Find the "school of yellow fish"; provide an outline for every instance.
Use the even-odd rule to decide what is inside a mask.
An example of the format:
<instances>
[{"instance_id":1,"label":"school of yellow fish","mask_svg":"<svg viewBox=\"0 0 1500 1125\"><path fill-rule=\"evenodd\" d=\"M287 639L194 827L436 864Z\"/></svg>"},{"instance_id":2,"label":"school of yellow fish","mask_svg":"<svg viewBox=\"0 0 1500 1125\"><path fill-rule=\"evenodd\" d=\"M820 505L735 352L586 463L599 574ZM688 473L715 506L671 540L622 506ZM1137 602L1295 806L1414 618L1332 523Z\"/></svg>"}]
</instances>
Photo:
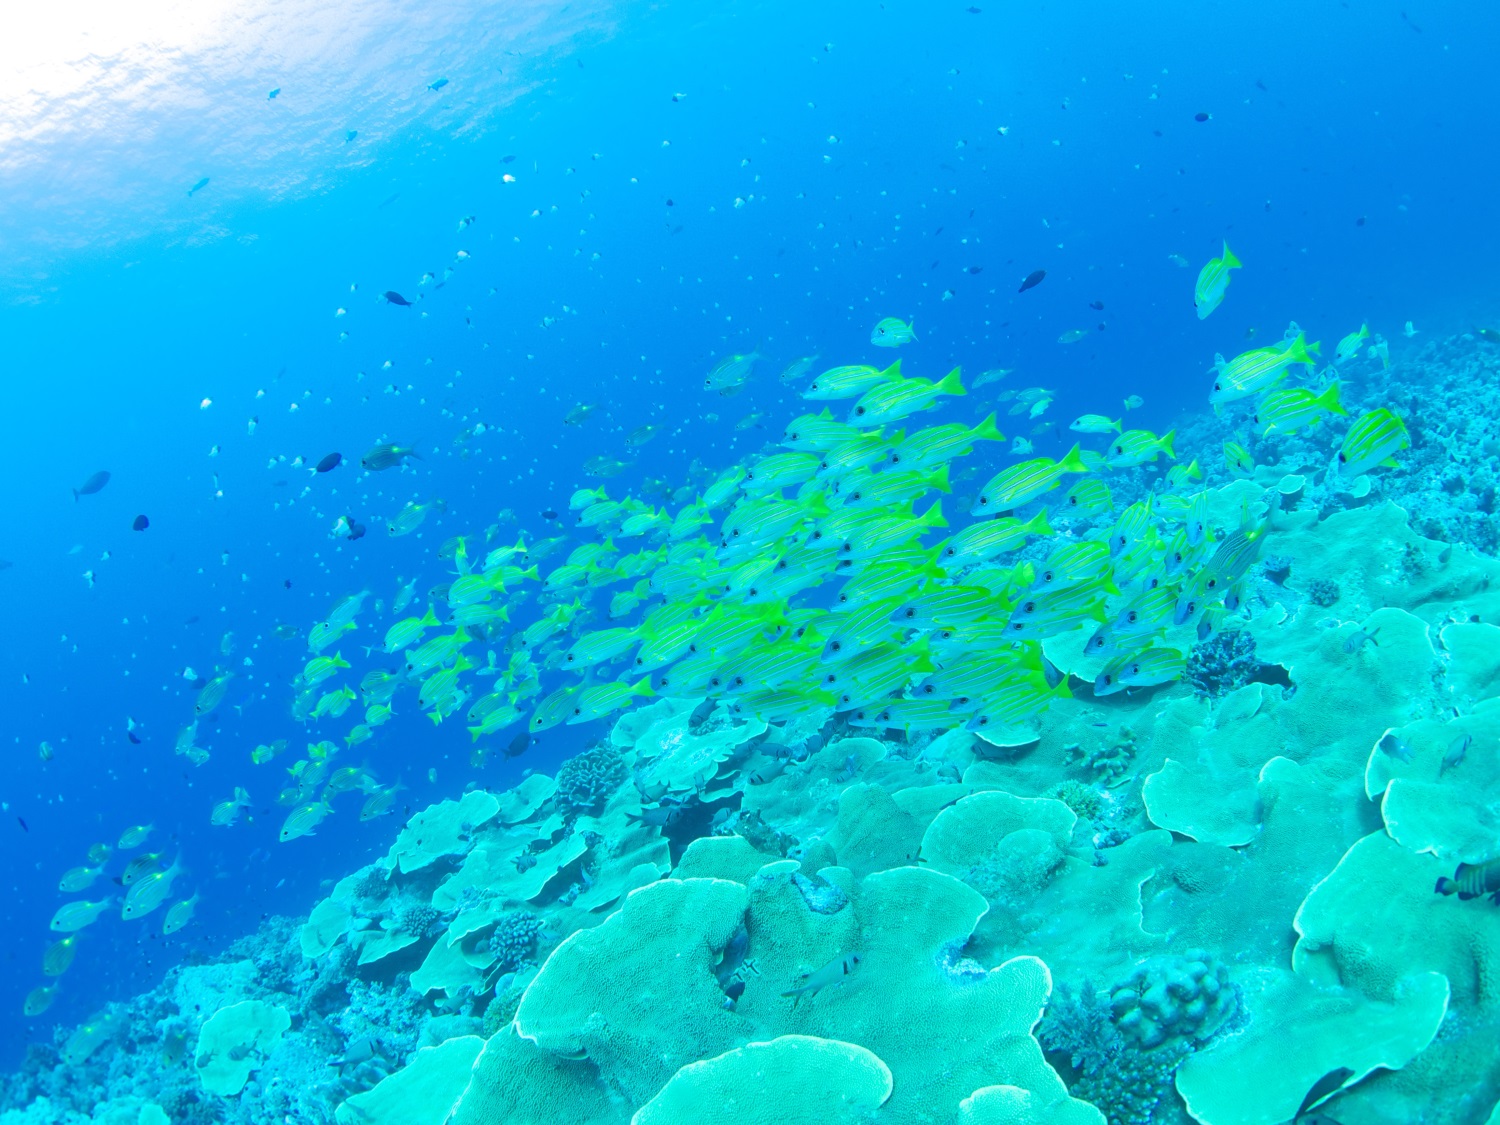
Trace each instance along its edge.
<instances>
[{"instance_id":1,"label":"school of yellow fish","mask_svg":"<svg viewBox=\"0 0 1500 1125\"><path fill-rule=\"evenodd\" d=\"M655 695L715 700L744 715L816 729L832 718L854 727L911 734L962 727L1001 744L1026 740L1029 724L1073 687L1044 649L1056 637L1088 633L1083 652L1102 668L1088 688L1098 697L1179 679L1188 654L1164 641L1170 629L1211 636L1240 605L1242 581L1257 557L1265 513L1242 510L1232 526L1213 525L1197 461L1171 466L1154 492L1116 512L1109 474L1176 455L1173 432L1161 436L1086 414L1071 429L1108 436L1106 446L1011 464L978 488L964 520L952 505L950 471L981 442L1004 443L993 414L976 424L914 425L914 419L967 392L957 368L938 381L905 375L899 360L886 367L843 365L814 376L801 395L817 407L788 424L776 451L750 457L697 488L678 489L676 510L598 488L575 491L568 506L586 540L543 574L539 562L563 544L560 539L475 550L469 536L448 538L438 550L452 577L429 591L426 611L398 619L367 652L397 657L399 665L370 669L355 689L339 679L351 667L336 643L355 628L368 590L345 597L309 633L310 658L294 683L293 717L304 724L359 713L343 742L353 749L391 718L399 690L415 688L416 705L438 725L454 718L466 727L482 765L492 738L512 757L539 731L606 717ZM1216 411L1253 407L1250 422L1266 436L1296 433L1345 412L1330 373L1315 388L1296 384L1294 368L1313 373L1317 351L1294 323L1280 343L1216 361L1210 401ZM392 813L400 783L381 785L365 766L334 767L338 744L324 739L287 769L281 842L311 835L345 792L363 794L362 821ZM1381 407L1351 422L1329 471L1352 482L1410 444L1400 417ZM182 864L148 852L131 860L117 880L125 890L122 918L144 918L169 898ZM50 927L64 936L44 956L44 972L55 979L72 963L77 933L117 901L107 898L61 906ZM208 755L193 744L198 719L225 698L229 674L203 684L176 749L197 764ZM101 844L60 882L63 892L82 892L101 875L114 849ZM709 387L745 381L756 356L730 356L709 375ZM241 787L209 813L213 825L232 827L252 799ZM191 921L196 895L169 908L162 930L169 935ZM1244 447L1227 441L1224 452L1232 477L1255 471ZM1370 333L1365 326L1339 343L1335 365L1352 359ZM26 1000L27 1015L46 1010L56 985L36 989ZM255 765L270 763L288 748L282 739L252 751ZM152 829L127 830L117 849L139 848ZM414 579L392 602L399 614L417 600ZM1037 387L1011 413L1052 397ZM513 622L534 598L537 612L523 628ZM607 592L609 626L592 628ZM562 673L566 682L544 693L547 673ZM1388 363L1382 340L1368 352Z\"/></svg>"}]
</instances>

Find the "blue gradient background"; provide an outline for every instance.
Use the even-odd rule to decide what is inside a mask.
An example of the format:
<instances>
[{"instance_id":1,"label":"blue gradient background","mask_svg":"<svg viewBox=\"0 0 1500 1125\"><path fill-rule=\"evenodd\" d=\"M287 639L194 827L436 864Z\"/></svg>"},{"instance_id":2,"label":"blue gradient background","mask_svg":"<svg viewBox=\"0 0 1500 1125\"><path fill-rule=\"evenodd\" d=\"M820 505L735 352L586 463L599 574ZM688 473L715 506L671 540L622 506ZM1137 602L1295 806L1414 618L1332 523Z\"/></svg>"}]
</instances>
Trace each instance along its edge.
<instances>
[{"instance_id":1,"label":"blue gradient background","mask_svg":"<svg viewBox=\"0 0 1500 1125\"><path fill-rule=\"evenodd\" d=\"M443 580L435 548L447 535L480 532L506 507L535 535L544 506L564 506L588 456L627 453L624 435L648 421L664 427L611 492L653 476L679 482L694 457L715 470L778 434L801 404L774 377L795 356L818 353L830 364L880 358L867 336L882 315L914 316L920 341L901 352L908 373L1016 367L1007 384L1058 387L1057 418L1118 410L1127 392L1145 397L1136 423L1160 430L1203 405L1212 354L1239 350L1248 328L1275 339L1292 317L1327 341L1368 322L1399 350L1404 320L1430 333L1466 329L1497 306L1493 70L1500 16L1490 4L1293 3L1153 5L868 2L445 4L364 1L333 17L303 3L239 4L185 47L161 33L126 53L0 83L0 446L3 456L0 688L7 728L0 778L0 1066L17 1062L25 1044L157 981L171 962L221 948L269 914L306 912L326 882L385 850L398 821L361 825L348 803L311 838L278 845L280 766L250 766L255 743L341 736L354 719L304 732L287 713L305 645L270 635L277 621L306 629L349 591L374 592L345 653L382 637L399 575ZM60 874L130 824L150 821L202 896L194 926L170 938L110 913L87 931L51 1011L23 1021L20 1001L37 983ZM409 787L413 807L454 794L475 777L461 724L435 729L404 696L375 741L345 756ZM226 630L237 637L231 697L199 731L214 759L195 770L171 749L193 706L183 666L210 673ZM1226 237L1244 263L1221 310L1202 323L1191 312L1193 277ZM483 784L505 786L525 767L550 767L598 730L558 727L520 761L484 769ZM701 389L716 357L756 347L768 358L743 395L728 401ZM356 458L383 435L419 443L426 458L410 472L360 475ZM410 498L448 501L416 536L388 539L380 523ZM208 809L242 783L256 799L252 824L210 829ZM334 451L354 462L324 477L272 460ZM946 408L942 418L974 420L995 407L996 384ZM74 504L69 490L100 467L115 474L105 491ZM371 527L355 544L328 535L345 512ZM580 399L604 405L584 428L560 424ZM491 429L462 448L452 438L479 420ZM1059 346L1061 332L1104 324L1079 344ZM405 310L378 299L387 288L421 301ZM765 430L733 428L750 411L765 411ZM1018 296L1019 279L1039 267L1047 281ZM126 741L126 715L141 723L142 745ZM417 279L454 267L440 290Z\"/></svg>"}]
</instances>

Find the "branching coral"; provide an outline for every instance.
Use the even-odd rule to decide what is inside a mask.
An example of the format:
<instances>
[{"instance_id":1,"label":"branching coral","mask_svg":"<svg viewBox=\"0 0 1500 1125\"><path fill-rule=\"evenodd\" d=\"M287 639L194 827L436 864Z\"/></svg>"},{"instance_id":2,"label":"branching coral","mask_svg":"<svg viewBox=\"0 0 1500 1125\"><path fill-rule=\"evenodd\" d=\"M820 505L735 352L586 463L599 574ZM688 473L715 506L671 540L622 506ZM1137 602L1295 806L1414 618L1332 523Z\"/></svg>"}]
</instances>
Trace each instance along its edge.
<instances>
[{"instance_id":1,"label":"branching coral","mask_svg":"<svg viewBox=\"0 0 1500 1125\"><path fill-rule=\"evenodd\" d=\"M515 911L502 915L489 941L489 949L496 955L498 968L503 972L510 972L533 961L542 927L541 918L527 911Z\"/></svg>"},{"instance_id":2,"label":"branching coral","mask_svg":"<svg viewBox=\"0 0 1500 1125\"><path fill-rule=\"evenodd\" d=\"M627 769L619 751L610 745L602 743L571 758L558 770L556 800L574 815L598 811L626 779Z\"/></svg>"},{"instance_id":3,"label":"branching coral","mask_svg":"<svg viewBox=\"0 0 1500 1125\"><path fill-rule=\"evenodd\" d=\"M1255 681L1263 667L1256 656L1255 640L1248 630L1237 629L1221 632L1193 646L1188 657L1184 678L1202 696L1219 697Z\"/></svg>"},{"instance_id":4,"label":"branching coral","mask_svg":"<svg viewBox=\"0 0 1500 1125\"><path fill-rule=\"evenodd\" d=\"M1058 986L1037 1033L1045 1049L1065 1058L1075 1072L1069 1093L1097 1105L1112 1125L1152 1125L1164 1103L1176 1102L1171 1080L1180 1062L1230 1022L1238 1012L1239 996L1224 967L1206 954L1190 953L1183 957L1160 957L1139 966L1129 978L1105 993L1087 983L1076 993L1065 985Z\"/></svg>"}]
</instances>

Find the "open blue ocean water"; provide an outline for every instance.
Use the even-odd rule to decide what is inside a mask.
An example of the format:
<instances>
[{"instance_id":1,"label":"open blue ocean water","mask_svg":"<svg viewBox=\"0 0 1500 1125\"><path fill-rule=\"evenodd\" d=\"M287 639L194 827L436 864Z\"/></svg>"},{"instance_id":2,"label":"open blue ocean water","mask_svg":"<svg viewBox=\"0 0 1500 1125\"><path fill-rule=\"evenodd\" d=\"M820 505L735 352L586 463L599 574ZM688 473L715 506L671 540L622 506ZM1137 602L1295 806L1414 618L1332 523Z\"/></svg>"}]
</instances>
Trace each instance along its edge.
<instances>
[{"instance_id":1,"label":"open blue ocean water","mask_svg":"<svg viewBox=\"0 0 1500 1125\"><path fill-rule=\"evenodd\" d=\"M512 727L471 739L463 713L488 690L473 672L455 713L435 724L414 683L391 698L392 718L345 747L369 700L324 721L293 716L311 630L345 597L367 591L356 625L326 648L354 665L327 690L404 659L381 651L390 624L444 602L431 589L465 573L444 542L461 535L472 566L497 547L565 537L539 564L540 579L604 530L577 527L576 490L599 487L677 513L727 469L777 447L818 371L862 363L936 381L958 366L968 394L889 423L884 433L996 416L1006 440L982 448L940 501L957 531L988 477L1010 464L1108 444L1068 423L1089 413L1177 439L1177 465L1198 459L1213 486L1228 486L1222 442L1238 432L1209 408L1214 359L1277 343L1294 320L1331 364L1336 343L1367 324L1330 441L1362 408L1393 407L1422 440L1455 433L1491 380L1499 310L1494 71L1500 13L1484 3L1042 4L912 0L615 3L155 0L134 6L64 3L11 16L0 50L0 440L3 458L0 828L0 1069L69 1073L57 1049L74 1027L159 985L173 967L213 963L275 916L303 919L337 881L384 855L411 814L479 787L498 794L610 737L620 713L542 730L518 758L501 752L566 677L537 654L540 688ZM322 739L359 775L313 833L281 843L290 766ZM181 864L171 896L144 919L121 919L121 867L141 850ZM74 963L55 981L40 972L60 905L117 899L78 935ZM90 887L65 895L58 880L132 825L153 826L138 852L116 851ZM1195 280L1228 245L1242 264L1211 317L1194 315ZM1266 925L1292 936L1291 909L1381 815L1375 797L1350 816L1363 825ZM1471 1072L1475 1104L1430 1120L1481 1121L1497 1097L1495 1055ZM1497 448L1468 435L1448 447L1461 478L1493 473ZM604 610L619 587L577 589L586 610L564 639L617 625ZM498 625L465 654L496 677L518 647ZM170 1120L258 1120L232 1099L208 1094ZM657 1089L604 1076L623 1121ZM1495 849L1411 847L1446 868L1500 855ZM397 468L366 472L360 460L387 441L417 451ZM882 318L899 318L916 338L894 350L871 342ZM731 355L757 356L748 380L704 385ZM364 796L399 781L388 815L360 820ZM1446 339L1445 374L1423 377L1418 350ZM538 618L535 583L511 611L517 632ZM191 923L164 937L167 908L193 895ZM231 826L210 819L239 786L250 798ZM195 717L203 684L230 675L222 702ZM1352 558L1374 571L1394 548L1374 538ZM1050 407L1012 412L1022 388L1046 388ZM56 984L44 1012L22 1015L29 993ZM1115 485L1120 509L1160 482ZM1180 847L1205 838L1153 814ZM1494 542L1451 540L1489 566ZM1431 511L1389 489L1417 527ZM145 1031L105 1051L149 1053ZM251 751L281 739L286 753L257 765ZM799 357L817 357L800 381L778 378ZM1405 362L1402 390L1383 396L1381 381ZM430 504L408 535L387 527ZM27 1121L76 1120L35 1104ZM1345 1121L1398 1120L1366 1106ZM828 606L832 582L798 604ZM774 1039L770 1022L734 1042ZM826 402L842 421L855 399ZM1035 777L1011 791L1041 797Z\"/></svg>"}]
</instances>

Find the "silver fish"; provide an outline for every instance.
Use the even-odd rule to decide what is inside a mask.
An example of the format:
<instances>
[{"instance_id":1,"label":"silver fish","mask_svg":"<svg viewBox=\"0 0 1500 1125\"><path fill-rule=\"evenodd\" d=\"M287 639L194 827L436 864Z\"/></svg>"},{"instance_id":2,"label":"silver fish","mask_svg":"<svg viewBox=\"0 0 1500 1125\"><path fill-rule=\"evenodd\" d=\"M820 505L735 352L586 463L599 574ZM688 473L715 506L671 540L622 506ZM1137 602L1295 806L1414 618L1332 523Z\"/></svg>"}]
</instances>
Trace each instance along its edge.
<instances>
[{"instance_id":1,"label":"silver fish","mask_svg":"<svg viewBox=\"0 0 1500 1125\"><path fill-rule=\"evenodd\" d=\"M826 987L840 983L861 963L862 955L857 952L851 952L837 958L823 967L800 978L801 983L797 987L782 993L782 997L793 997L795 1007L802 997L814 995Z\"/></svg>"}]
</instances>

